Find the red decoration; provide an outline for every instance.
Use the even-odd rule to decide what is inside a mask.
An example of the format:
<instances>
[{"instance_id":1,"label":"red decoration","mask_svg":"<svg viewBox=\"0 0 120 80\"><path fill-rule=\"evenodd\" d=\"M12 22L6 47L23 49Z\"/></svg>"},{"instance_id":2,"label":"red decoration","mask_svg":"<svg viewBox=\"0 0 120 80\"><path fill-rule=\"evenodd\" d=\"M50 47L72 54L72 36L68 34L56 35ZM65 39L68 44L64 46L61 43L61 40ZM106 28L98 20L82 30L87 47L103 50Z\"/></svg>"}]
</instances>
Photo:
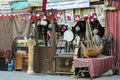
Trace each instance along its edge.
<instances>
[{"instance_id":1,"label":"red decoration","mask_svg":"<svg viewBox=\"0 0 120 80\"><path fill-rule=\"evenodd\" d=\"M75 21L78 22L80 21L80 15L75 15Z\"/></svg>"},{"instance_id":2,"label":"red decoration","mask_svg":"<svg viewBox=\"0 0 120 80\"><path fill-rule=\"evenodd\" d=\"M0 19L2 19L2 15L0 15Z\"/></svg>"},{"instance_id":3,"label":"red decoration","mask_svg":"<svg viewBox=\"0 0 120 80\"><path fill-rule=\"evenodd\" d=\"M16 15L15 14L11 15L13 16L14 19Z\"/></svg>"},{"instance_id":4,"label":"red decoration","mask_svg":"<svg viewBox=\"0 0 120 80\"><path fill-rule=\"evenodd\" d=\"M40 15L38 14L36 14L35 19L37 22L39 19Z\"/></svg>"},{"instance_id":5,"label":"red decoration","mask_svg":"<svg viewBox=\"0 0 120 80\"><path fill-rule=\"evenodd\" d=\"M93 22L94 20L93 16L90 16L90 21Z\"/></svg>"},{"instance_id":6,"label":"red decoration","mask_svg":"<svg viewBox=\"0 0 120 80\"><path fill-rule=\"evenodd\" d=\"M96 19L97 21L97 15L94 11L94 13L92 13L92 15L95 21Z\"/></svg>"},{"instance_id":7,"label":"red decoration","mask_svg":"<svg viewBox=\"0 0 120 80\"><path fill-rule=\"evenodd\" d=\"M65 31L66 29L66 27L64 25L61 30L61 31Z\"/></svg>"},{"instance_id":8,"label":"red decoration","mask_svg":"<svg viewBox=\"0 0 120 80\"><path fill-rule=\"evenodd\" d=\"M44 21L48 20L46 19L48 18L44 15L41 19Z\"/></svg>"},{"instance_id":9,"label":"red decoration","mask_svg":"<svg viewBox=\"0 0 120 80\"><path fill-rule=\"evenodd\" d=\"M33 15L35 14L31 15L31 20L35 20L35 15Z\"/></svg>"},{"instance_id":10,"label":"red decoration","mask_svg":"<svg viewBox=\"0 0 120 80\"><path fill-rule=\"evenodd\" d=\"M43 0L42 6L43 4L42 9L43 13L44 11L44 15L46 15L46 8L47 0Z\"/></svg>"},{"instance_id":11,"label":"red decoration","mask_svg":"<svg viewBox=\"0 0 120 80\"><path fill-rule=\"evenodd\" d=\"M87 21L88 20L88 16L84 16L84 21Z\"/></svg>"},{"instance_id":12,"label":"red decoration","mask_svg":"<svg viewBox=\"0 0 120 80\"><path fill-rule=\"evenodd\" d=\"M8 16L7 14L8 19L12 18L11 17L10 13Z\"/></svg>"},{"instance_id":13,"label":"red decoration","mask_svg":"<svg viewBox=\"0 0 120 80\"><path fill-rule=\"evenodd\" d=\"M54 19L54 10L52 9L51 8L50 19Z\"/></svg>"},{"instance_id":14,"label":"red decoration","mask_svg":"<svg viewBox=\"0 0 120 80\"><path fill-rule=\"evenodd\" d=\"M62 14L62 12L57 12L56 14L56 18L61 18Z\"/></svg>"},{"instance_id":15,"label":"red decoration","mask_svg":"<svg viewBox=\"0 0 120 80\"><path fill-rule=\"evenodd\" d=\"M26 21L30 21L31 17L30 15L26 17Z\"/></svg>"},{"instance_id":16,"label":"red decoration","mask_svg":"<svg viewBox=\"0 0 120 80\"><path fill-rule=\"evenodd\" d=\"M67 14L66 18L67 16L67 20L71 20L71 16L68 16Z\"/></svg>"},{"instance_id":17,"label":"red decoration","mask_svg":"<svg viewBox=\"0 0 120 80\"><path fill-rule=\"evenodd\" d=\"M7 15L4 15L4 19L7 19Z\"/></svg>"}]
</instances>

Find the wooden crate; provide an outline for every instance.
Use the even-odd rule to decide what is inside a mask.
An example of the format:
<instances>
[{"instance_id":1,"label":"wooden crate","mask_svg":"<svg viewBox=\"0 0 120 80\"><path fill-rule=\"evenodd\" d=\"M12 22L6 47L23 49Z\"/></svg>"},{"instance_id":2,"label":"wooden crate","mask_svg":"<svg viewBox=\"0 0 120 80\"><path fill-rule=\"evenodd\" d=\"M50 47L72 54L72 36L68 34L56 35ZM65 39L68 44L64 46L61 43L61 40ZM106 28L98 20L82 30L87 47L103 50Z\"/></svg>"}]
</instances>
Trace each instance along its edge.
<instances>
[{"instance_id":1,"label":"wooden crate","mask_svg":"<svg viewBox=\"0 0 120 80\"><path fill-rule=\"evenodd\" d=\"M58 56L56 56L55 59L55 73L60 74L73 74L73 72L71 72L72 65L73 59L73 57L69 56L62 57Z\"/></svg>"}]
</instances>

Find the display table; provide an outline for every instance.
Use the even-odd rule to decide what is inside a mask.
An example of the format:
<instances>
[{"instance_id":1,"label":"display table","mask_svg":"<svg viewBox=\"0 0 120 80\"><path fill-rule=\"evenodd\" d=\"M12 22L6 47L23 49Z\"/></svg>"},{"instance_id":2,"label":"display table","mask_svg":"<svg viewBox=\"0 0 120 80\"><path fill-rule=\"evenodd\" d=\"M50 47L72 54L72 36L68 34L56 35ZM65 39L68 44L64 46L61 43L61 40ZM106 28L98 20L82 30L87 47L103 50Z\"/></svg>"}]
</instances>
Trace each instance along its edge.
<instances>
[{"instance_id":1,"label":"display table","mask_svg":"<svg viewBox=\"0 0 120 80\"><path fill-rule=\"evenodd\" d=\"M91 78L99 76L110 69L112 69L114 65L114 57L112 56L100 56L102 57L94 58L75 58L73 63L74 63L75 68L79 68L88 67L90 76Z\"/></svg>"}]
</instances>

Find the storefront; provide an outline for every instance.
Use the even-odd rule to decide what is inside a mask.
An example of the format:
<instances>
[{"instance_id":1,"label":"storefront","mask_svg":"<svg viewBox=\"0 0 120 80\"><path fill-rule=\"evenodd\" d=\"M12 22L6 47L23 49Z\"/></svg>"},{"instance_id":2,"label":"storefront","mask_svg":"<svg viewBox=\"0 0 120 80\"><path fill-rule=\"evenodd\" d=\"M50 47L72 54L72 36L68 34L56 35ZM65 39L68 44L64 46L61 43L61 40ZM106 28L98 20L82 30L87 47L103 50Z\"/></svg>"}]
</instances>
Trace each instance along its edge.
<instances>
[{"instance_id":1,"label":"storefront","mask_svg":"<svg viewBox=\"0 0 120 80\"><path fill-rule=\"evenodd\" d=\"M111 54L111 49L109 50L105 49L105 51L101 52L101 48L98 55L88 55L84 54L83 47L89 48L97 50L98 48L105 47L102 43L100 39L104 37L105 33L109 32L107 31L113 32L109 26L112 22L108 21L106 25L105 13L104 8L104 2L98 0L98 2L103 2L101 3L94 3L94 1L84 0L66 0L68 1L58 0L48 0L45 11L42 11L42 0L37 1L39 0L34 1L32 0L28 0L29 3L30 1L31 6L25 6L28 7L21 10L17 10L17 8L12 7L12 11L11 15L6 14L8 15L6 16L4 15L0 17L1 23L2 25L5 19L6 21L4 25L5 26L0 27L3 32L1 32L0 37L1 41L1 45L5 46L4 43L6 43L7 48L9 44L9 51L11 46L10 41L14 42L14 60L15 66L14 64L14 69L17 70L29 71L30 66L33 66L32 67L33 72L43 73L60 74L74 74L73 69L72 70L73 63L72 63L74 58L86 58L90 57L91 58L95 58L99 56L100 55L110 56ZM31 52L32 55L29 56L30 51L29 50L31 46L28 46L28 40L32 40L36 43L32 45L33 52L32 50ZM107 18L107 19L112 18L113 20L112 13L108 11L106 15L110 15L112 16ZM115 11L114 15L117 19L118 14ZM31 4L35 2L39 4L37 5L38 6ZM4 37L3 34L5 34L9 37ZM97 38L97 41L94 41L93 38ZM5 39L3 41L3 38L7 38ZM32 64L30 65L30 64L32 60ZM10 4L13 5L13 2ZM25 2L25 4L29 4L27 3ZM5 42L9 42L8 44ZM116 63L116 67L118 63ZM118 23L117 21L116 24Z\"/></svg>"}]
</instances>

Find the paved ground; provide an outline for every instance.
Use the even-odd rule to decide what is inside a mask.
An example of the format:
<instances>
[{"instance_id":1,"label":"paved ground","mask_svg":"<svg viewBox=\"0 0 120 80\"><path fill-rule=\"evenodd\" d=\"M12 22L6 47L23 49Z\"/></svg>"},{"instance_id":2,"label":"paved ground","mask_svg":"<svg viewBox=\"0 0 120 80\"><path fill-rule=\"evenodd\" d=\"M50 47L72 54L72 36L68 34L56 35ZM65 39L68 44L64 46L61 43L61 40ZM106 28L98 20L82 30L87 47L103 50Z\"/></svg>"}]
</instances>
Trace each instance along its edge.
<instances>
[{"instance_id":1,"label":"paved ground","mask_svg":"<svg viewBox=\"0 0 120 80\"><path fill-rule=\"evenodd\" d=\"M0 71L0 80L90 80L90 78L81 78L75 79L77 78L72 78L69 76L64 76L56 75L44 74L38 73L40 74L31 74L33 75L29 74L25 73L26 72L16 71ZM115 76L111 76L101 77L95 78L92 80L120 80L120 76L118 75L113 75Z\"/></svg>"}]
</instances>

